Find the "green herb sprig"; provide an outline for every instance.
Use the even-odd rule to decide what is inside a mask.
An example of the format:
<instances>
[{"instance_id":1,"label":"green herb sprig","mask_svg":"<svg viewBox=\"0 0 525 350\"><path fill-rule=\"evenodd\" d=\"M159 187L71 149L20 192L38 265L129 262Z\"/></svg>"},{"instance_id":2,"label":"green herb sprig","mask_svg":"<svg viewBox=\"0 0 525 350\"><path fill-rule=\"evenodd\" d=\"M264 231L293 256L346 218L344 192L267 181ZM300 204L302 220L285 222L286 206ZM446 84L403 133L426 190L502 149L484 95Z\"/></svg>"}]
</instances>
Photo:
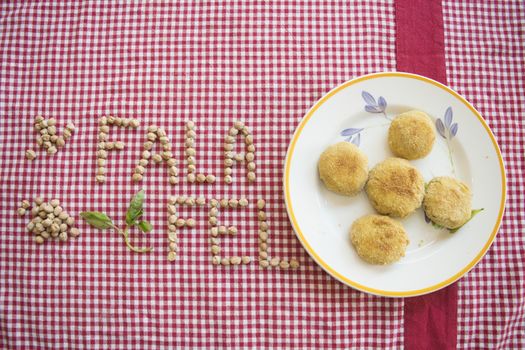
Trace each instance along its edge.
<instances>
[{"instance_id":1,"label":"green herb sprig","mask_svg":"<svg viewBox=\"0 0 525 350\"><path fill-rule=\"evenodd\" d=\"M104 213L100 212L92 211L81 212L80 215L83 219L93 227L102 230L113 229L123 236L126 246L131 250L138 253L144 253L152 251L153 247L143 248L138 248L132 245L129 240L129 229L134 226L135 226L141 231L146 233L151 231L153 227L149 222L143 220L139 220L143 214L144 190L140 190L132 199L126 213L125 225L123 229L120 228L115 225L110 217Z\"/></svg>"},{"instance_id":2,"label":"green herb sprig","mask_svg":"<svg viewBox=\"0 0 525 350\"><path fill-rule=\"evenodd\" d=\"M471 215L469 219L462 225L459 227L452 229L446 229L451 233L455 233L468 223L472 218L485 209L483 208L479 208L481 209L475 209L471 210ZM434 228L439 229L445 229L445 227L438 224L430 220L430 222Z\"/></svg>"},{"instance_id":3,"label":"green herb sprig","mask_svg":"<svg viewBox=\"0 0 525 350\"><path fill-rule=\"evenodd\" d=\"M459 230L471 220L472 220L472 218L485 209L483 208L479 208L481 209L475 209L471 211L471 217L461 226L457 228L453 229L449 229L449 231L450 233L454 233L458 231Z\"/></svg>"}]
</instances>

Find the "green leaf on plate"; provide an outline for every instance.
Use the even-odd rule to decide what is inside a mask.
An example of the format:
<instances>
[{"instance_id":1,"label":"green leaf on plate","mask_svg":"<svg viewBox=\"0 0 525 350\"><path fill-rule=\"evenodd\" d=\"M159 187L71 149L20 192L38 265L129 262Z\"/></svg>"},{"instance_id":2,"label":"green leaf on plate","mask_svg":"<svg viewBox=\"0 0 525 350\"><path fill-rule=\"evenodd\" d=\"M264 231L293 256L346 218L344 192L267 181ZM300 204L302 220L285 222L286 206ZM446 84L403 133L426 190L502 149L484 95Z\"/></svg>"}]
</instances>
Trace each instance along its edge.
<instances>
[{"instance_id":1,"label":"green leaf on plate","mask_svg":"<svg viewBox=\"0 0 525 350\"><path fill-rule=\"evenodd\" d=\"M444 229L445 227L434 222L435 221L430 221L433 227L437 229Z\"/></svg>"},{"instance_id":2,"label":"green leaf on plate","mask_svg":"<svg viewBox=\"0 0 525 350\"><path fill-rule=\"evenodd\" d=\"M454 233L458 231L460 229L471 220L472 220L472 218L485 209L483 208L479 209L475 209L471 211L471 217L461 226L457 228L453 229L449 229L450 234L451 233Z\"/></svg>"}]
</instances>

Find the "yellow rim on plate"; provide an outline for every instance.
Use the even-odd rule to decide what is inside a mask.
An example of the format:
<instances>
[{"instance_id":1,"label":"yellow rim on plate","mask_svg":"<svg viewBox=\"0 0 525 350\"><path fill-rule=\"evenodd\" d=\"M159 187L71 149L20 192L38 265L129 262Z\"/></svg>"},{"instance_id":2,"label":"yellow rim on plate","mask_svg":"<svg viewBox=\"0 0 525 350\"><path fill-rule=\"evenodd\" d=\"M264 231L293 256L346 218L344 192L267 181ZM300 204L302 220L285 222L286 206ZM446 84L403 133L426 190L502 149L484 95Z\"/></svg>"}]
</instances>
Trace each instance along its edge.
<instances>
[{"instance_id":1,"label":"yellow rim on plate","mask_svg":"<svg viewBox=\"0 0 525 350\"><path fill-rule=\"evenodd\" d=\"M419 75L399 72L386 72L384 73L375 73L359 77L349 81L333 89L319 100L307 113L298 126L293 136L288 149L285 162L284 181L285 203L288 214L295 232L303 246L313 259L326 271L334 277L342 282L362 291L368 292L373 294L392 297L406 297L426 294L440 289L454 282L460 278L477 264L487 251L491 245L498 231L503 215L506 197L506 181L505 170L502 156L498 145L494 136L485 121L477 110L463 97L448 87L434 80ZM478 119L485 129L491 140L498 157L502 179L501 186L502 193L498 217L491 234L489 238L483 247L471 262L454 275L434 285L421 289L406 291L391 291L371 288L351 280L345 277L336 271L320 258L306 239L299 225L295 216L290 195L290 167L292 158L294 154L296 143L301 134L302 130L314 113L320 107L331 97L341 90L360 82L367 80L385 77L399 77L419 80L433 85L447 92L460 101L471 110Z\"/></svg>"}]
</instances>

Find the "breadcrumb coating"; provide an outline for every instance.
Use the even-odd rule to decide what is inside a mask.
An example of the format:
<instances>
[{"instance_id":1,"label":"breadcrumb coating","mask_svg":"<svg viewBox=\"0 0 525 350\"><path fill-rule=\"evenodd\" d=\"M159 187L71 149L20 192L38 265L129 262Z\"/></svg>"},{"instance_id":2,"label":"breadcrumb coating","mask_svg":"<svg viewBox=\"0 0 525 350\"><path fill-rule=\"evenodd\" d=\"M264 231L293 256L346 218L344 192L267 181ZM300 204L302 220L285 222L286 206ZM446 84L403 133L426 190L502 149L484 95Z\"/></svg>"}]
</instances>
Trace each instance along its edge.
<instances>
[{"instance_id":1,"label":"breadcrumb coating","mask_svg":"<svg viewBox=\"0 0 525 350\"><path fill-rule=\"evenodd\" d=\"M366 191L369 199L373 207L381 214L397 217L405 217L420 207L425 193L424 180L420 172L407 161L399 158L388 158L374 167L370 172L368 181L366 185Z\"/></svg>"},{"instance_id":2,"label":"breadcrumb coating","mask_svg":"<svg viewBox=\"0 0 525 350\"><path fill-rule=\"evenodd\" d=\"M405 255L406 248L410 242L402 224L386 216L373 214L364 216L356 220L352 225L350 232L351 241L359 256L368 263L381 265L390 264L398 260Z\"/></svg>"},{"instance_id":3,"label":"breadcrumb coating","mask_svg":"<svg viewBox=\"0 0 525 350\"><path fill-rule=\"evenodd\" d=\"M435 129L431 119L427 114L421 111L414 110L398 115L391 123L388 134L388 143L391 150L395 156L410 160L422 158L428 155L431 151L435 141Z\"/></svg>"},{"instance_id":4,"label":"breadcrumb coating","mask_svg":"<svg viewBox=\"0 0 525 350\"><path fill-rule=\"evenodd\" d=\"M468 186L460 180L450 177L436 177L429 182L424 199L423 205L426 215L435 223L449 229L454 229L460 227L470 219L471 215L471 199L472 195Z\"/></svg>"},{"instance_id":5,"label":"breadcrumb coating","mask_svg":"<svg viewBox=\"0 0 525 350\"><path fill-rule=\"evenodd\" d=\"M318 163L319 175L321 179L329 190L341 194L349 196L355 195L362 190L366 182L368 175L368 158L360 149L353 144L348 142L340 142L327 148L321 155Z\"/></svg>"}]
</instances>

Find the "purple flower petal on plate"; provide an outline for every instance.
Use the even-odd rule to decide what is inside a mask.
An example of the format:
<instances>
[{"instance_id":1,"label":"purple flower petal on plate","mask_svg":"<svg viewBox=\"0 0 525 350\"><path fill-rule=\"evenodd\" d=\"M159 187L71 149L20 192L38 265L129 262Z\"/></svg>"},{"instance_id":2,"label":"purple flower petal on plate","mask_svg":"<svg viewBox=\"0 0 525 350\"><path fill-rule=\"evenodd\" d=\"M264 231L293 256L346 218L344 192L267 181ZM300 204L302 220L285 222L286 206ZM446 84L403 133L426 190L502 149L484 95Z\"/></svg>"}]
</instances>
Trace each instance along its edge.
<instances>
[{"instance_id":1,"label":"purple flower petal on plate","mask_svg":"<svg viewBox=\"0 0 525 350\"><path fill-rule=\"evenodd\" d=\"M341 131L341 136L351 136L360 132L364 129L362 128L348 128Z\"/></svg>"},{"instance_id":2,"label":"purple flower petal on plate","mask_svg":"<svg viewBox=\"0 0 525 350\"><path fill-rule=\"evenodd\" d=\"M439 117L436 121L436 128L439 133L442 137L446 139L445 133L445 129L442 121Z\"/></svg>"},{"instance_id":3,"label":"purple flower petal on plate","mask_svg":"<svg viewBox=\"0 0 525 350\"><path fill-rule=\"evenodd\" d=\"M448 107L445 113L444 120L445 120L445 124L448 130L450 127L452 122L453 116L452 108L450 107Z\"/></svg>"},{"instance_id":4,"label":"purple flower petal on plate","mask_svg":"<svg viewBox=\"0 0 525 350\"><path fill-rule=\"evenodd\" d=\"M362 91L362 96L364 100L368 105L377 106L377 104L374 97L369 93L365 91Z\"/></svg>"},{"instance_id":5,"label":"purple flower petal on plate","mask_svg":"<svg viewBox=\"0 0 525 350\"><path fill-rule=\"evenodd\" d=\"M360 146L360 139L361 141L360 133L356 135L351 141L352 143L358 147Z\"/></svg>"},{"instance_id":6,"label":"purple flower petal on plate","mask_svg":"<svg viewBox=\"0 0 525 350\"><path fill-rule=\"evenodd\" d=\"M451 138L455 136L456 136L458 129L458 125L459 124L456 123L452 124L452 125L450 129Z\"/></svg>"},{"instance_id":7,"label":"purple flower petal on plate","mask_svg":"<svg viewBox=\"0 0 525 350\"><path fill-rule=\"evenodd\" d=\"M387 104L387 103L383 96L380 96L378 100L378 104L382 111L385 111Z\"/></svg>"},{"instance_id":8,"label":"purple flower petal on plate","mask_svg":"<svg viewBox=\"0 0 525 350\"><path fill-rule=\"evenodd\" d=\"M375 106L366 105L365 108L366 111L372 113L381 113L382 111L379 107Z\"/></svg>"}]
</instances>

